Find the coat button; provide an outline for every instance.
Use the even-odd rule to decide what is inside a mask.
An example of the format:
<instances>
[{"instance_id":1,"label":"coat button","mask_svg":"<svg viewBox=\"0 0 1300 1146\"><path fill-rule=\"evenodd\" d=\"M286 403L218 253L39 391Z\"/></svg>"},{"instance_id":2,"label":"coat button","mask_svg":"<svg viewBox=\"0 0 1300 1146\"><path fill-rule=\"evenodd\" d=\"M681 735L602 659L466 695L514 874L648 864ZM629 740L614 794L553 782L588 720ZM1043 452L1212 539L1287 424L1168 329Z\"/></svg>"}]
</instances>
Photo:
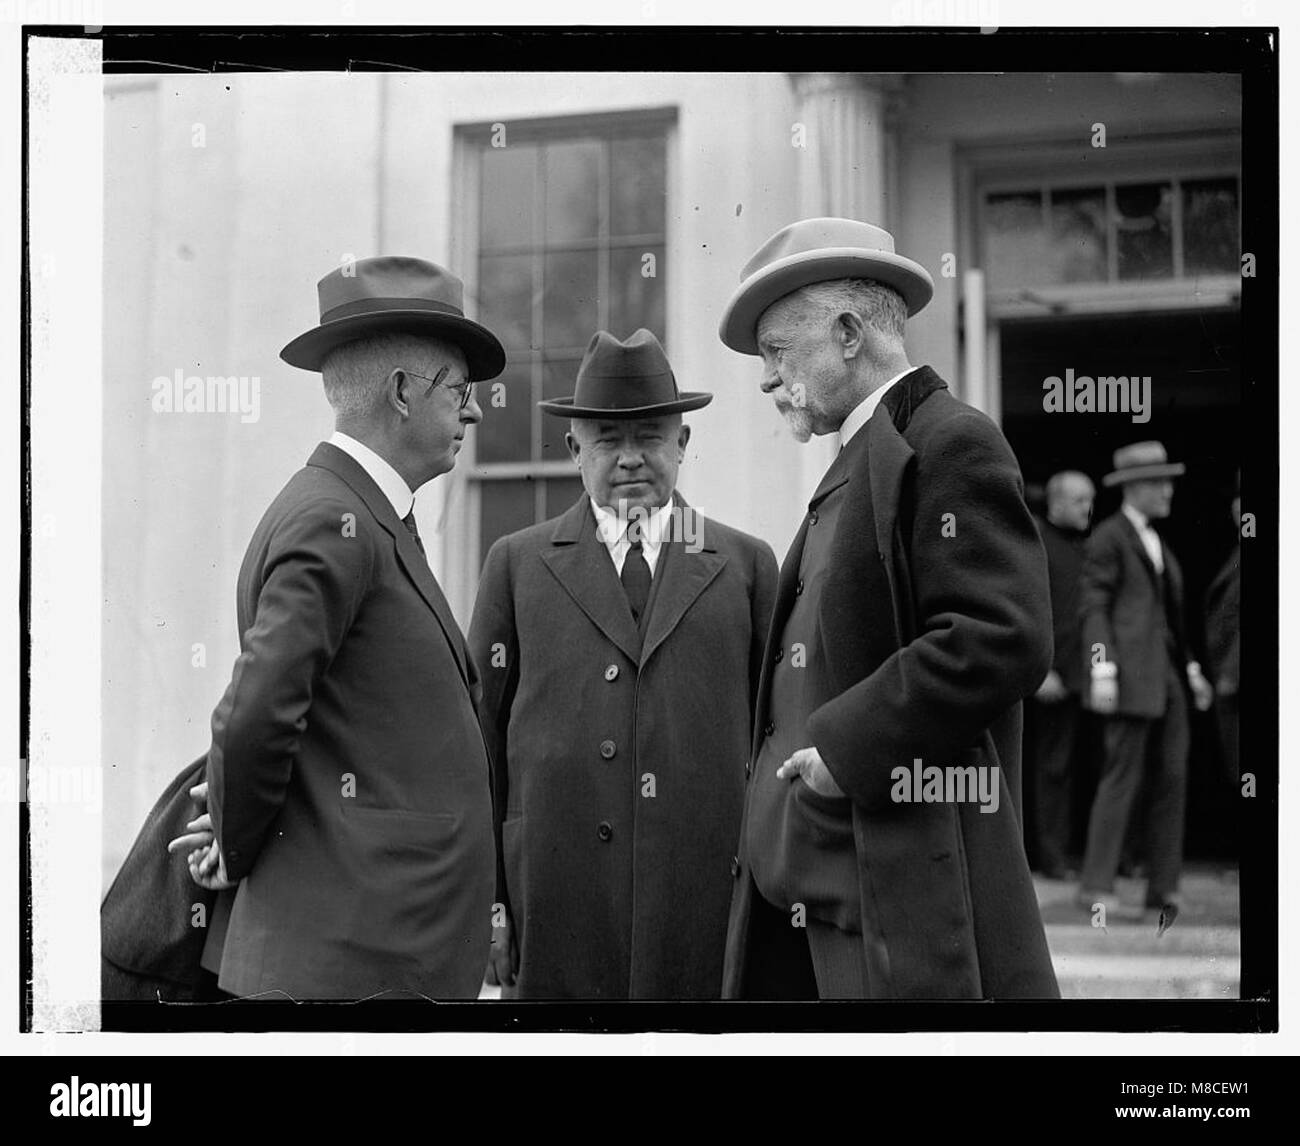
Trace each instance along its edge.
<instances>
[{"instance_id":1,"label":"coat button","mask_svg":"<svg viewBox=\"0 0 1300 1146\"><path fill-rule=\"evenodd\" d=\"M814 526L818 523L819 517L817 510L812 510L809 515L809 524Z\"/></svg>"},{"instance_id":2,"label":"coat button","mask_svg":"<svg viewBox=\"0 0 1300 1146\"><path fill-rule=\"evenodd\" d=\"M733 855L730 862L730 872L733 878L733 879L739 876L740 866L738 857Z\"/></svg>"},{"instance_id":3,"label":"coat button","mask_svg":"<svg viewBox=\"0 0 1300 1146\"><path fill-rule=\"evenodd\" d=\"M784 651L782 647L778 647L774 656L774 663L779 663L783 659Z\"/></svg>"},{"instance_id":4,"label":"coat button","mask_svg":"<svg viewBox=\"0 0 1300 1146\"><path fill-rule=\"evenodd\" d=\"M773 721L766 724L764 731L764 735L767 737L771 737L774 733L775 727Z\"/></svg>"},{"instance_id":5,"label":"coat button","mask_svg":"<svg viewBox=\"0 0 1300 1146\"><path fill-rule=\"evenodd\" d=\"M619 674L619 668L617 664L612 663L606 667L604 673L605 681L610 682L616 680Z\"/></svg>"},{"instance_id":6,"label":"coat button","mask_svg":"<svg viewBox=\"0 0 1300 1146\"><path fill-rule=\"evenodd\" d=\"M616 753L616 746L613 741L608 739L601 742L599 749L601 756L607 760L612 759Z\"/></svg>"},{"instance_id":7,"label":"coat button","mask_svg":"<svg viewBox=\"0 0 1300 1146\"><path fill-rule=\"evenodd\" d=\"M745 775L747 779L752 775L753 765L752 767L752 762L747 760L745 764Z\"/></svg>"},{"instance_id":8,"label":"coat button","mask_svg":"<svg viewBox=\"0 0 1300 1146\"><path fill-rule=\"evenodd\" d=\"M608 842L612 838L613 830L612 825L606 821L602 821L598 826L597 833L599 839L604 842Z\"/></svg>"},{"instance_id":9,"label":"coat button","mask_svg":"<svg viewBox=\"0 0 1300 1146\"><path fill-rule=\"evenodd\" d=\"M804 582L801 578L797 583L795 591L795 595L801 595L804 590Z\"/></svg>"}]
</instances>

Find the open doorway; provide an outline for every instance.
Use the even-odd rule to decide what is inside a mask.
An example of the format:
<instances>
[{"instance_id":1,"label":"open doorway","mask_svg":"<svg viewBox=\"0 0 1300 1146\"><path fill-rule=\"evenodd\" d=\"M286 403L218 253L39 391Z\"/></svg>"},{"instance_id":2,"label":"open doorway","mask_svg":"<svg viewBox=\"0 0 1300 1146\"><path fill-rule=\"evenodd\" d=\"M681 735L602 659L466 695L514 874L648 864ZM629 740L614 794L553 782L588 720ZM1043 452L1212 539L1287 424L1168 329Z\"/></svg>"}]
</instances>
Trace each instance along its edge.
<instances>
[{"instance_id":1,"label":"open doorway","mask_svg":"<svg viewBox=\"0 0 1300 1146\"><path fill-rule=\"evenodd\" d=\"M1043 487L1051 474L1066 468L1082 470L1098 484L1094 523L1117 510L1119 492L1100 486L1117 446L1152 438L1163 442L1171 459L1186 463L1187 473L1176 485L1172 514L1160 529L1185 572L1188 633L1198 656L1203 648L1202 607L1206 590L1232 547L1235 527L1229 514L1235 476L1241 462L1239 314L1234 307L1131 315L1056 316L1003 321L1000 326L1002 428L1019 458L1033 509L1042 512ZM1189 765L1187 856L1197 858L1231 857L1231 828L1222 815L1224 792L1215 739L1208 715L1193 713L1192 752ZM1047 413L1044 408L1044 379L1064 376L1069 368L1078 376L1151 376L1150 420L1136 424L1129 413ZM1086 778L1076 801L1076 839L1086 818L1095 777Z\"/></svg>"}]
</instances>

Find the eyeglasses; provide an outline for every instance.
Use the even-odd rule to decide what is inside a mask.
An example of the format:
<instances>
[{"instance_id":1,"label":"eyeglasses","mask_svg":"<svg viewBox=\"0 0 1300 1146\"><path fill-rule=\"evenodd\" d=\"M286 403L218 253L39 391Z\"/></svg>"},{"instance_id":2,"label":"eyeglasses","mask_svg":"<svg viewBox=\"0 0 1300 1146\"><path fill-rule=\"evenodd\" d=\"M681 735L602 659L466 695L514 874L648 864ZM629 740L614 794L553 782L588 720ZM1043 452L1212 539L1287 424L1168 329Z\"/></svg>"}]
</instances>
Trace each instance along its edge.
<instances>
[{"instance_id":1,"label":"eyeglasses","mask_svg":"<svg viewBox=\"0 0 1300 1146\"><path fill-rule=\"evenodd\" d=\"M474 394L474 381L467 380L448 388L459 395L459 409L465 409ZM450 366L442 366L433 379L405 368L400 368L407 374L431 382L425 394L431 393L432 389L444 380L450 370Z\"/></svg>"}]
</instances>

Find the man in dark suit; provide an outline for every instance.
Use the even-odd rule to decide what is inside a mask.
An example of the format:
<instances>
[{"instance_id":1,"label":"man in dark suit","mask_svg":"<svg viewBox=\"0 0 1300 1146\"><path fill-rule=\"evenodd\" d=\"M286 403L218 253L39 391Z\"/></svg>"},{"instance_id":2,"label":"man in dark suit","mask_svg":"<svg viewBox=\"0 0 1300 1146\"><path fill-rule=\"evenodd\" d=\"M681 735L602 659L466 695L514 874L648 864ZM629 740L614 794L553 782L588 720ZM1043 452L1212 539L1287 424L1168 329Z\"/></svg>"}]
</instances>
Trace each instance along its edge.
<instances>
[{"instance_id":1,"label":"man in dark suit","mask_svg":"<svg viewBox=\"0 0 1300 1146\"><path fill-rule=\"evenodd\" d=\"M204 957L226 993L260 998L351 999L386 997L474 998L488 957L495 870L489 765L475 710L476 675L460 631L427 562L413 514L414 490L453 467L466 426L481 420L472 384L501 372L505 355L493 334L462 316L460 280L431 262L396 257L361 260L320 280L321 324L284 347L282 357L293 366L321 372L338 428L276 497L253 535L239 575L237 600L241 647L229 687L214 713L207 771L213 843L190 854L191 873L202 886L234 890L220 901Z\"/></svg>"},{"instance_id":2,"label":"man in dark suit","mask_svg":"<svg viewBox=\"0 0 1300 1146\"><path fill-rule=\"evenodd\" d=\"M470 648L484 675L483 726L495 764L503 865L500 899L509 906L494 934L493 965L505 990L520 998L703 999L720 996L723 952L754 696L776 580L776 561L767 544L701 514L673 491L691 432L681 414L708 404L711 394L678 391L669 362L654 335L641 329L623 343L604 331L594 335L579 368L574 396L541 403L544 412L571 420L566 442L583 478L584 494L564 515L497 540L487 555L470 630Z\"/></svg>"},{"instance_id":3,"label":"man in dark suit","mask_svg":"<svg viewBox=\"0 0 1300 1146\"><path fill-rule=\"evenodd\" d=\"M1045 557L1026 504L1018 466L1002 434L984 415L954 399L934 370L910 366L903 347L904 321L927 303L934 287L925 269L894 253L892 236L875 226L845 219L811 219L782 229L752 257L721 321L723 343L763 359L762 384L801 441L837 431L843 446L810 500L807 514L782 568L760 686L724 978L724 995L735 998L914 998L1055 997L1058 993L1024 851L1019 816L1021 705L1050 668L1050 608Z\"/></svg>"},{"instance_id":4,"label":"man in dark suit","mask_svg":"<svg viewBox=\"0 0 1300 1146\"><path fill-rule=\"evenodd\" d=\"M1062 880L1069 878L1066 855L1070 832L1071 788L1080 732L1080 696L1083 680L1078 613L1078 592L1084 545L1096 491L1090 478L1077 471L1063 471L1052 476L1047 483L1046 520L1036 522L1047 556L1051 597L1054 650L1052 667L1036 692L1031 717L1038 859L1039 869L1047 878Z\"/></svg>"},{"instance_id":5,"label":"man in dark suit","mask_svg":"<svg viewBox=\"0 0 1300 1146\"><path fill-rule=\"evenodd\" d=\"M1103 479L1104 486L1123 486L1122 508L1096 527L1087 545L1079 595L1083 650L1090 681L1089 706L1104 717L1104 763L1090 819L1078 902L1090 911L1100 903L1109 915L1128 917L1134 912L1114 896L1114 881L1144 781L1147 788L1147 811L1142 838L1148 863L1147 907L1162 910L1168 923L1177 912L1185 812L1186 764L1189 741L1187 690L1190 686L1198 709L1209 705L1213 693L1189 653L1185 634L1183 584L1178 561L1151 524L1169 515L1175 477L1186 471L1182 463L1169 463L1163 444L1149 440L1123 447L1114 453L1114 470Z\"/></svg>"}]
</instances>

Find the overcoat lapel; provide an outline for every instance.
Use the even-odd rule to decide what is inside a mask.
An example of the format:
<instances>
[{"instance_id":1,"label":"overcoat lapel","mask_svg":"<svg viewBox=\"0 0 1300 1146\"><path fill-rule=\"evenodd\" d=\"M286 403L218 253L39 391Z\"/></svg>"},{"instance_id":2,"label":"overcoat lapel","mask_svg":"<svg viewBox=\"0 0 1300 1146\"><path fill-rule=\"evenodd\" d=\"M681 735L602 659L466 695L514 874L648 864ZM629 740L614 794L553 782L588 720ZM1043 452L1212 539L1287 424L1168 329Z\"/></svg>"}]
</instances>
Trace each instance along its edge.
<instances>
[{"instance_id":1,"label":"overcoat lapel","mask_svg":"<svg viewBox=\"0 0 1300 1146\"><path fill-rule=\"evenodd\" d=\"M1164 589L1163 580L1150 557L1133 522L1121 511L1120 515L1126 542L1139 558L1143 566L1150 577L1158 593L1163 597ZM1166 560L1166 568L1168 568L1168 551L1161 538L1162 553Z\"/></svg>"},{"instance_id":2,"label":"overcoat lapel","mask_svg":"<svg viewBox=\"0 0 1300 1146\"><path fill-rule=\"evenodd\" d=\"M391 503L361 466L349 454L324 441L314 451L308 463L329 470L337 475L362 499L381 526L393 537L399 561L420 594L435 615L451 648L461 676L468 688L472 688L468 659L461 632L455 621L445 597L424 556L416 545L413 537L396 513Z\"/></svg>"},{"instance_id":3,"label":"overcoat lapel","mask_svg":"<svg viewBox=\"0 0 1300 1146\"><path fill-rule=\"evenodd\" d=\"M701 514L693 514L699 531L690 547L683 538L675 536L663 546L659 559L663 564L663 579L649 614L641 660L643 666L674 630L685 614L726 564L726 559L709 544L707 526ZM680 514L695 513L679 495L674 495L675 504Z\"/></svg>"},{"instance_id":4,"label":"overcoat lapel","mask_svg":"<svg viewBox=\"0 0 1300 1146\"><path fill-rule=\"evenodd\" d=\"M595 519L585 492L574 505L559 518L551 537L551 547L540 554L543 562L565 591L600 631L635 663L639 662L641 642L625 594L607 550L597 533Z\"/></svg>"}]
</instances>

